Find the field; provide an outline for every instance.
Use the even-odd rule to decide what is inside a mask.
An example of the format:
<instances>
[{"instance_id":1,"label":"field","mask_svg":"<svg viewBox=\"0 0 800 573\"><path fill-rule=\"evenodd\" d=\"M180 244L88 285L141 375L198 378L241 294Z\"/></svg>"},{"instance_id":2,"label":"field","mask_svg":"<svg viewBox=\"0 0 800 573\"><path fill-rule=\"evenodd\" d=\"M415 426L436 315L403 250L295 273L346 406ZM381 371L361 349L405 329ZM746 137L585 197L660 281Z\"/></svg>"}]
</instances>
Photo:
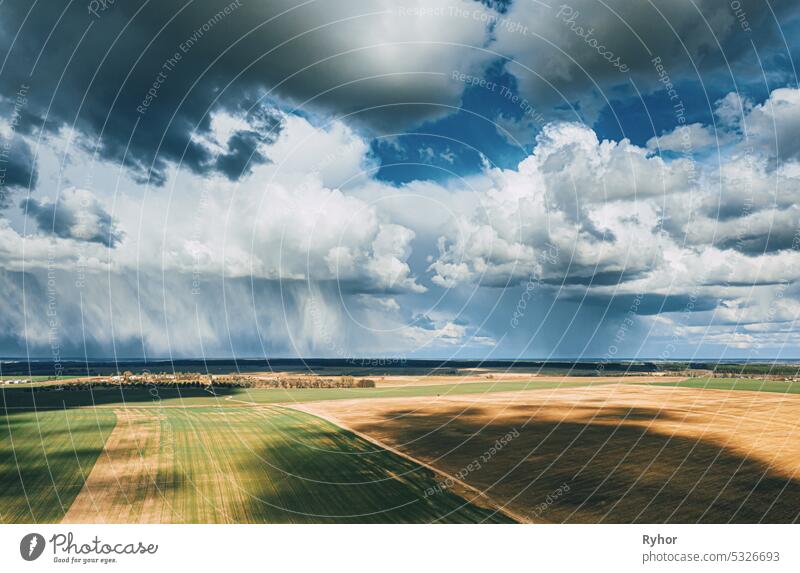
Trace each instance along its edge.
<instances>
[{"instance_id":1,"label":"field","mask_svg":"<svg viewBox=\"0 0 800 573\"><path fill-rule=\"evenodd\" d=\"M184 406L206 405L223 407L242 402L260 404L283 404L325 400L341 400L365 398L430 397L460 394L478 394L548 388L566 388L585 385L610 383L619 379L563 378L475 381L471 377L462 382L445 382L429 378L427 384L413 383L406 385L392 384L375 388L280 389L218 388L214 393L198 388L159 388L155 391L151 388L139 386L85 390L70 390L55 392L42 389L12 389L4 391L5 406L10 409L61 409L65 407L84 406L99 407L124 403L151 403L155 401L165 405Z\"/></svg>"},{"instance_id":2,"label":"field","mask_svg":"<svg viewBox=\"0 0 800 573\"><path fill-rule=\"evenodd\" d=\"M481 396L458 396L432 401L417 398L338 402L321 402L296 406L366 435L453 475L486 492L498 506L506 507L534 522L794 522L800 512L800 445L797 434L800 429L800 397L741 391L699 390L648 385L604 385L567 389L543 390Z\"/></svg>"},{"instance_id":3,"label":"field","mask_svg":"<svg viewBox=\"0 0 800 573\"><path fill-rule=\"evenodd\" d=\"M86 475L90 472L115 424L115 414L109 410L69 410L21 413L0 417L0 523L43 522L57 522L82 489Z\"/></svg>"},{"instance_id":4,"label":"field","mask_svg":"<svg viewBox=\"0 0 800 573\"><path fill-rule=\"evenodd\" d=\"M676 386L701 389L735 390L750 391L770 392L790 394L800 394L800 382L792 381L766 380L738 378L691 378L685 380L662 382L655 382L654 385Z\"/></svg>"},{"instance_id":5,"label":"field","mask_svg":"<svg viewBox=\"0 0 800 573\"><path fill-rule=\"evenodd\" d=\"M284 389L219 388L213 393L201 388L102 388L86 390L2 389L0 427L0 522L227 523L420 523L443 522L785 522L797 520L800 509L800 444L795 433L800 427L800 398L795 383L741 379L673 379L650 377L541 377L482 372L467 376L393 376L380 379L376 388Z\"/></svg>"},{"instance_id":6,"label":"field","mask_svg":"<svg viewBox=\"0 0 800 573\"><path fill-rule=\"evenodd\" d=\"M12 413L3 420L11 430L2 434L2 489L0 493L0 522L224 523L427 522L509 522L505 516L472 503L454 493L426 500L423 492L435 484L433 472L313 416L277 407L175 407L144 406ZM15 475L19 466L22 479Z\"/></svg>"},{"instance_id":7,"label":"field","mask_svg":"<svg viewBox=\"0 0 800 573\"><path fill-rule=\"evenodd\" d=\"M6 389L25 388L33 386L43 386L60 385L83 381L90 377L84 376L55 376L35 375L31 376L19 374L21 375L6 375L0 376L0 387L5 386ZM19 384L3 384L11 380L25 380L29 382Z\"/></svg>"}]
</instances>

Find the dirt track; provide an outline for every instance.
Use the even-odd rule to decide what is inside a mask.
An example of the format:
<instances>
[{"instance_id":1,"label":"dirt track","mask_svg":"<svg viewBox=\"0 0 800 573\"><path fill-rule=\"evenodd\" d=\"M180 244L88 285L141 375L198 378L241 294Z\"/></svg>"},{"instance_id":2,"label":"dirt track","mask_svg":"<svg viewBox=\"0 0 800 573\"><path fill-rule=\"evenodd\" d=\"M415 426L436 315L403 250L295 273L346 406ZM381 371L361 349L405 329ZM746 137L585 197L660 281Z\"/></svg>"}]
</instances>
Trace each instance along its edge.
<instances>
[{"instance_id":1,"label":"dirt track","mask_svg":"<svg viewBox=\"0 0 800 573\"><path fill-rule=\"evenodd\" d=\"M789 522L798 520L800 501L800 396L737 391L700 390L684 388L613 384L601 386L437 398L400 398L307 403L301 408L369 436L485 491L491 498L533 521L576 522ZM516 428L520 436L491 453L496 440Z\"/></svg>"},{"instance_id":2,"label":"dirt track","mask_svg":"<svg viewBox=\"0 0 800 573\"><path fill-rule=\"evenodd\" d=\"M107 441L103 452L92 469L81 491L63 518L62 523L158 523L162 521L161 509L163 505L157 485L159 443L161 431L160 422L156 416L146 415L138 411L120 409L115 411L117 424Z\"/></svg>"}]
</instances>

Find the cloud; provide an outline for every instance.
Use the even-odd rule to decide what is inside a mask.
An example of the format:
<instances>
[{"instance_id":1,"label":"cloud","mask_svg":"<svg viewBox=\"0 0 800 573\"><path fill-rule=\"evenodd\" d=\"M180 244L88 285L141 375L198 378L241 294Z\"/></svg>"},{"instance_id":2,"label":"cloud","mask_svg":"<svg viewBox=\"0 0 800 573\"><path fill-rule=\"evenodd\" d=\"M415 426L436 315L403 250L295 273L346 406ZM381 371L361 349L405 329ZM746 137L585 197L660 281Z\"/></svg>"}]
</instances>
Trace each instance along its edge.
<instances>
[{"instance_id":1,"label":"cloud","mask_svg":"<svg viewBox=\"0 0 800 573\"><path fill-rule=\"evenodd\" d=\"M438 323L413 323L403 329L403 335L412 342L418 348L434 345L445 346L492 346L496 344L496 340L491 337L478 335L470 330L464 325L449 321Z\"/></svg>"},{"instance_id":2,"label":"cloud","mask_svg":"<svg viewBox=\"0 0 800 573\"><path fill-rule=\"evenodd\" d=\"M532 153L514 169L488 169L491 185L473 213L460 215L457 225L442 228L438 254L429 266L434 285L450 289L480 285L533 294L529 300L537 300L560 316L571 304L589 313L601 332L614 336L615 325L633 312L651 348L677 335L686 337L688 351L702 343L740 346L749 339L751 350L777 342L787 322L796 320L795 286L800 277L800 162L789 156L776 170L771 147L739 130L733 111L737 104L746 125L756 109L766 109L768 103L753 105L726 97L717 107L722 117L719 154L702 159L653 156L655 140L645 150L626 141L601 141L593 130L577 123L561 122L547 124L537 138ZM714 144L709 126L698 124L688 128L699 145ZM660 137L671 149L680 145L679 132ZM701 325L716 331L705 341L692 325ZM794 101L793 94L771 95L769 100ZM743 334L737 330L743 323L759 330ZM585 349L596 345L588 339Z\"/></svg>"},{"instance_id":3,"label":"cloud","mask_svg":"<svg viewBox=\"0 0 800 573\"><path fill-rule=\"evenodd\" d=\"M38 178L33 153L28 144L23 137L12 133L0 144L4 146L3 150L0 154L0 208L6 207L8 203L8 196L10 191L15 188L26 189L36 187Z\"/></svg>"},{"instance_id":4,"label":"cloud","mask_svg":"<svg viewBox=\"0 0 800 573\"><path fill-rule=\"evenodd\" d=\"M82 344L71 325L86 323L86 346L101 354L115 349L180 354L297 354L344 357L357 352L491 352L503 338L522 291L535 290L523 319L536 326L510 333L522 350L537 335L537 351L592 349L593 327L602 335L635 305L641 335L703 337L696 327L711 326L714 344L777 340L797 314L800 163L793 135L800 131L797 90L778 88L761 103L730 93L715 104L717 126L695 122L641 144L604 138L585 124L558 120L543 126L530 118L513 119L478 96L476 108L497 120L499 133L525 144L526 158L467 177L396 185L377 179L376 134L389 144L429 120L437 120L460 106L464 84L452 80L454 70L481 75L497 59L483 48L517 59L504 63L523 96L554 118L567 117L574 102L589 121L605 104L602 93L625 96L633 81L645 97L660 86L651 58L659 56L676 82L719 69L718 39L736 67L738 23L726 3L673 3L658 6L674 31L650 3L576 1L571 23L540 3L362 1L241 3L197 0L190 5L171 0L145 6L116 2L97 19L87 18L84 5L36 4L22 27L30 3L5 3L0 42L10 53L0 88L6 100L33 69L31 86L14 141L24 170L7 174L6 188L37 177L30 142L44 129L36 155L41 196L22 202L30 221L14 208L0 222L0 284L9 294L0 313L0 339L23 348L22 337L48 353L47 273L59 275L59 336L79 353ZM405 159L461 169L466 161L444 145L409 152ZM426 129L443 136L476 137L457 117ZM763 10L751 11L756 45L769 45ZM626 72L598 52L599 41L625 64ZM688 137L699 154L686 158L683 142ZM498 139L490 127L486 156ZM789 3L773 5L780 17Z\"/></svg>"},{"instance_id":5,"label":"cloud","mask_svg":"<svg viewBox=\"0 0 800 573\"><path fill-rule=\"evenodd\" d=\"M721 123L722 126L735 129L739 127L745 115L752 110L752 102L744 98L739 94L735 92L730 92L715 103L715 114Z\"/></svg>"},{"instance_id":6,"label":"cloud","mask_svg":"<svg viewBox=\"0 0 800 573\"><path fill-rule=\"evenodd\" d=\"M6 222L0 230L0 249L6 268L49 268L52 262L47 250L58 251L58 264L69 268L75 261L101 255L75 242L114 247L113 253L99 268L144 272L253 277L274 282L328 282L349 295L362 294L424 293L425 287L417 282L408 261L415 232L383 213L370 194L362 198L334 184L365 181L362 171L370 165L368 146L358 134L338 124L317 128L296 115L287 121L274 143L259 143L260 152L271 162L249 162L254 176L238 183L222 175L211 177L187 173L173 175L168 192L143 195L137 186L118 190L110 180L106 191L97 179L94 192L74 187L64 188L55 200L29 198L21 203L22 211L35 222L40 235L25 236L26 220ZM42 161L50 164L58 152L42 149ZM236 123L228 123L231 140L241 131ZM74 157L77 164L87 164L91 159L88 153ZM224 140L225 126L216 125L215 129ZM114 204L114 218L106 209L106 204ZM377 186L372 193L382 193L383 187ZM70 180L71 171L61 175Z\"/></svg>"},{"instance_id":7,"label":"cloud","mask_svg":"<svg viewBox=\"0 0 800 573\"><path fill-rule=\"evenodd\" d=\"M258 119L275 106L338 116L352 114L348 122L373 131L395 131L450 112L458 105L463 85L448 77L453 69L479 69L489 56L477 49L487 42L487 26L480 18L460 18L445 25L429 11L456 9L488 15L491 9L469 0L410 1L400 5L389 0L298 3L290 0L265 3L216 0L197 0L187 7L183 1L170 0L142 5L118 2L95 16L86 13L86 5L57 1L33 6L22 0L4 2L0 43L9 54L0 85L0 94L11 98L22 82L29 82L26 111L50 132L75 125L77 142L113 161L125 160L125 166L140 180L162 185L172 163L198 174L220 172L229 177L248 173L242 162L253 150L256 137L273 138L281 126ZM220 158L202 140L212 138L211 115L222 112L241 117L249 127L233 139L228 153Z\"/></svg>"},{"instance_id":8,"label":"cloud","mask_svg":"<svg viewBox=\"0 0 800 573\"><path fill-rule=\"evenodd\" d=\"M262 137L255 131L236 131L227 142L228 151L216 158L216 169L227 177L230 181L235 181L245 174L249 174L253 165L264 163L267 159L257 150Z\"/></svg>"},{"instance_id":9,"label":"cloud","mask_svg":"<svg viewBox=\"0 0 800 573\"><path fill-rule=\"evenodd\" d=\"M722 249L729 249L753 256L793 248L800 225L799 203L800 189L800 164L793 148L791 133L800 130L800 101L800 89L779 88L773 91L764 102L756 105L732 92L717 102L715 112L720 121L718 136L722 151L714 164L709 160L699 166L699 183L688 204L685 196L664 197L663 228L676 239L694 246L714 244ZM692 127L692 141L700 133L710 134L710 126Z\"/></svg>"},{"instance_id":10,"label":"cloud","mask_svg":"<svg viewBox=\"0 0 800 573\"><path fill-rule=\"evenodd\" d=\"M541 126L537 121L531 118L526 115L521 118L501 114L494 120L497 132L511 145L516 146L522 146L527 145L534 141L535 137L540 130Z\"/></svg>"},{"instance_id":11,"label":"cloud","mask_svg":"<svg viewBox=\"0 0 800 573\"><path fill-rule=\"evenodd\" d=\"M61 192L55 202L41 201L34 198L27 198L19 205L24 212L35 221L40 232L67 239L98 243L113 249L123 240L124 234L108 212L91 192L83 189L69 188Z\"/></svg>"},{"instance_id":12,"label":"cloud","mask_svg":"<svg viewBox=\"0 0 800 573\"><path fill-rule=\"evenodd\" d=\"M800 131L800 90L793 88L780 88L772 91L768 99L746 111L743 118L745 139L743 145L753 146L760 150L768 150L770 157L783 161L800 159L800 140L797 135Z\"/></svg>"},{"instance_id":13,"label":"cloud","mask_svg":"<svg viewBox=\"0 0 800 573\"><path fill-rule=\"evenodd\" d=\"M661 250L657 207L645 200L690 190L689 166L682 160L666 162L627 142L600 141L592 130L579 124L555 123L545 126L531 155L520 163L516 170L490 170L494 186L487 194L479 210L473 217L461 219L457 232L441 239L439 256L430 267L435 274L433 281L442 286L451 286L467 280L497 286L512 284L538 273L545 279L572 283L605 282L605 275L621 280L639 275L658 263Z\"/></svg>"},{"instance_id":14,"label":"cloud","mask_svg":"<svg viewBox=\"0 0 800 573\"><path fill-rule=\"evenodd\" d=\"M671 131L650 139L646 142L646 147L651 150L670 151L687 153L691 154L698 150L717 144L724 144L719 135L715 135L712 129L700 123L694 123L678 127Z\"/></svg>"},{"instance_id":15,"label":"cloud","mask_svg":"<svg viewBox=\"0 0 800 573\"><path fill-rule=\"evenodd\" d=\"M771 252L796 248L798 244L798 232L800 232L800 205L794 205L784 210L764 210L734 219L701 225L695 224L688 228L688 238L693 244L713 242L722 250L734 249L742 253L755 256Z\"/></svg>"},{"instance_id":16,"label":"cloud","mask_svg":"<svg viewBox=\"0 0 800 573\"><path fill-rule=\"evenodd\" d=\"M492 48L509 58L506 68L516 79L522 94L542 107L554 108L565 103L577 103L580 111L592 122L606 102L622 91L636 95L631 86L632 81L640 92L648 93L659 89L658 77L652 60L658 57L676 83L687 78L696 81L718 70L728 71L730 62L736 62L751 49L751 38L762 51L781 41L771 12L754 0L742 0L738 6L747 16L750 31L744 34L734 11L728 3L705 0L694 2L668 2L656 4L645 2L575 0L567 3L512 2L503 16L511 25L496 26ZM778 19L796 8L791 1L772 2L771 6Z\"/></svg>"}]
</instances>

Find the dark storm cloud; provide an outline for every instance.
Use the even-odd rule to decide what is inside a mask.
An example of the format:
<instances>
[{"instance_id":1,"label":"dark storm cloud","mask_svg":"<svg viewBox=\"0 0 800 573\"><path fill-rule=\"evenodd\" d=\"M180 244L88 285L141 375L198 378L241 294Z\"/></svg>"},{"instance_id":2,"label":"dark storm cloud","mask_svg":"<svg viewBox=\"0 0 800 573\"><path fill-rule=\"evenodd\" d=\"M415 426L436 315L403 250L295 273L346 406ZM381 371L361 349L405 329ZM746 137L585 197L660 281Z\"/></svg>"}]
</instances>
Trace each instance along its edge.
<instances>
[{"instance_id":1,"label":"dark storm cloud","mask_svg":"<svg viewBox=\"0 0 800 573\"><path fill-rule=\"evenodd\" d=\"M117 227L112 217L96 200L88 191L76 190L66 190L56 202L39 201L33 198L24 199L20 206L26 214L34 220L40 232L64 238L97 243L113 248L121 241L124 235Z\"/></svg>"},{"instance_id":2,"label":"dark storm cloud","mask_svg":"<svg viewBox=\"0 0 800 573\"><path fill-rule=\"evenodd\" d=\"M36 188L37 175L33 153L29 146L22 137L16 135L5 143L8 147L0 153L0 208L7 206L9 192L14 188ZM1 141L0 146L5 144Z\"/></svg>"},{"instance_id":3,"label":"dark storm cloud","mask_svg":"<svg viewBox=\"0 0 800 573\"><path fill-rule=\"evenodd\" d=\"M182 10L183 2L115 3L95 15L88 14L86 4L57 1L35 4L28 15L29 2L4 2L0 33L0 45L11 52L0 77L0 90L8 98L22 82L30 83L24 127L31 131L33 123L50 131L76 125L79 143L116 162L124 158L137 180L162 184L168 164L176 161L197 174L230 168L225 158L218 163L211 149L192 135L209 136L211 112L223 109L235 110L244 93L257 85L252 76L245 76L226 91L221 90L251 59L254 51L233 52L213 66L213 61L254 24L252 9L236 3L200 1ZM277 129L261 134L266 139L274 137ZM235 158L241 149L230 151Z\"/></svg>"},{"instance_id":4,"label":"dark storm cloud","mask_svg":"<svg viewBox=\"0 0 800 573\"><path fill-rule=\"evenodd\" d=\"M629 294L609 295L591 293L582 303L592 306L608 307L610 315L627 313L631 309L636 307L638 315L645 316L666 313L696 312L712 310L717 307L719 300L714 297L706 295L678 294L668 294L648 293L640 295ZM580 297L574 296L570 300L579 301Z\"/></svg>"},{"instance_id":5,"label":"dark storm cloud","mask_svg":"<svg viewBox=\"0 0 800 573\"><path fill-rule=\"evenodd\" d=\"M777 226L763 233L744 233L737 237L732 237L716 242L715 246L720 249L734 249L746 255L757 256L776 251L789 250L796 246L797 234L800 229L800 221L797 221L794 227L781 227Z\"/></svg>"},{"instance_id":6,"label":"dark storm cloud","mask_svg":"<svg viewBox=\"0 0 800 573\"><path fill-rule=\"evenodd\" d=\"M436 107L440 102L457 105L461 87L445 78L428 74L424 82L401 74L428 73L431 66L451 69L463 59L456 48L409 45L400 52L387 48L363 49L377 42L415 40L420 34L411 19L388 18L392 4L361 1L300 3L288 1L256 2L201 0L187 3L181 0L139 3L117 2L90 15L86 4L55 0L31 4L26 0L13 0L3 3L0 25L0 50L10 54L0 75L0 91L8 97L23 81L31 84L27 111L51 129L75 124L85 138L81 142L110 160L124 160L138 177L162 184L167 166L174 161L199 174L217 170L229 177L242 169L242 155L255 144L252 135L240 133L228 155L218 161L211 150L191 134L210 135L210 113L223 109L238 114L243 100L256 101L268 91L289 106L312 100L307 107L347 114L371 107L390 106L359 114L355 120L379 128L395 128L442 111ZM432 39L459 39L458 29L469 26L462 39L467 40L472 29L483 31L480 22L458 23L434 35L428 18ZM263 133L260 137L274 137L276 129Z\"/></svg>"},{"instance_id":7,"label":"dark storm cloud","mask_svg":"<svg viewBox=\"0 0 800 573\"><path fill-rule=\"evenodd\" d=\"M257 151L257 147L261 140L261 136L257 132L251 131L238 131L228 140L228 152L218 157L216 161L216 169L232 181L238 180L242 176L248 174L252 165L264 163L267 159Z\"/></svg>"},{"instance_id":8,"label":"dark storm cloud","mask_svg":"<svg viewBox=\"0 0 800 573\"><path fill-rule=\"evenodd\" d=\"M578 271L571 270L574 274L568 274L562 277L544 279L543 283L552 285L586 285L601 286L614 285L640 278L646 273L636 269L626 270L603 271L585 274Z\"/></svg>"},{"instance_id":9,"label":"dark storm cloud","mask_svg":"<svg viewBox=\"0 0 800 573\"><path fill-rule=\"evenodd\" d=\"M640 92L646 93L661 89L661 80L679 85L682 81L719 83L730 82L730 73L744 72L757 77L760 73L759 60L753 55L753 44L763 58L772 47L784 50L782 31L779 26L797 12L797 3L790 0L776 0L767 8L762 0L742 0L734 3L715 0L652 2L574 0L554 3L513 2L506 13L508 20L526 25L527 33L523 34L511 27L498 27L496 49L513 59L505 68L516 77L523 95L542 106L572 102L590 117L605 105L605 98L613 99L623 93L635 97L634 82ZM663 65L666 79L655 66L655 62Z\"/></svg>"},{"instance_id":10,"label":"dark storm cloud","mask_svg":"<svg viewBox=\"0 0 800 573\"><path fill-rule=\"evenodd\" d=\"M377 348L375 332L348 322L339 330L323 319L341 298L334 285L325 286L312 297L304 280L291 283L242 277L204 276L200 281L192 274L149 272L141 269L112 273L87 272L81 288L76 285L74 272L65 270L16 272L0 268L0 350L2 356L35 356L51 360L55 348L62 358L87 356L99 358L113 356L131 358L219 356L257 357L307 355L341 357L342 340L353 340L360 352ZM302 320L311 303L320 315L308 321ZM54 307L51 291L54 285L58 293ZM58 346L54 348L50 335L58 337ZM75 331L82 323L86 329Z\"/></svg>"}]
</instances>

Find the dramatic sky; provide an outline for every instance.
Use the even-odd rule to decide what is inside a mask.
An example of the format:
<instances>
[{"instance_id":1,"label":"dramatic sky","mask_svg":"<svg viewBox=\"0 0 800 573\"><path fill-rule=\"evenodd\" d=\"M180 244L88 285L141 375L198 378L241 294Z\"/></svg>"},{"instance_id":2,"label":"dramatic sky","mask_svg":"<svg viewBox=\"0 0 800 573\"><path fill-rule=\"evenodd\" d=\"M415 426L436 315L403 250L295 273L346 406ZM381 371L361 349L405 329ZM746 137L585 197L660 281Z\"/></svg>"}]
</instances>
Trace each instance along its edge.
<instances>
[{"instance_id":1,"label":"dramatic sky","mask_svg":"<svg viewBox=\"0 0 800 573\"><path fill-rule=\"evenodd\" d=\"M0 356L65 357L309 356L341 358L368 356L482 358L800 358L800 91L795 60L800 53L800 6L792 0L570 0L483 0L240 0L4 0L0 13Z\"/></svg>"}]
</instances>

